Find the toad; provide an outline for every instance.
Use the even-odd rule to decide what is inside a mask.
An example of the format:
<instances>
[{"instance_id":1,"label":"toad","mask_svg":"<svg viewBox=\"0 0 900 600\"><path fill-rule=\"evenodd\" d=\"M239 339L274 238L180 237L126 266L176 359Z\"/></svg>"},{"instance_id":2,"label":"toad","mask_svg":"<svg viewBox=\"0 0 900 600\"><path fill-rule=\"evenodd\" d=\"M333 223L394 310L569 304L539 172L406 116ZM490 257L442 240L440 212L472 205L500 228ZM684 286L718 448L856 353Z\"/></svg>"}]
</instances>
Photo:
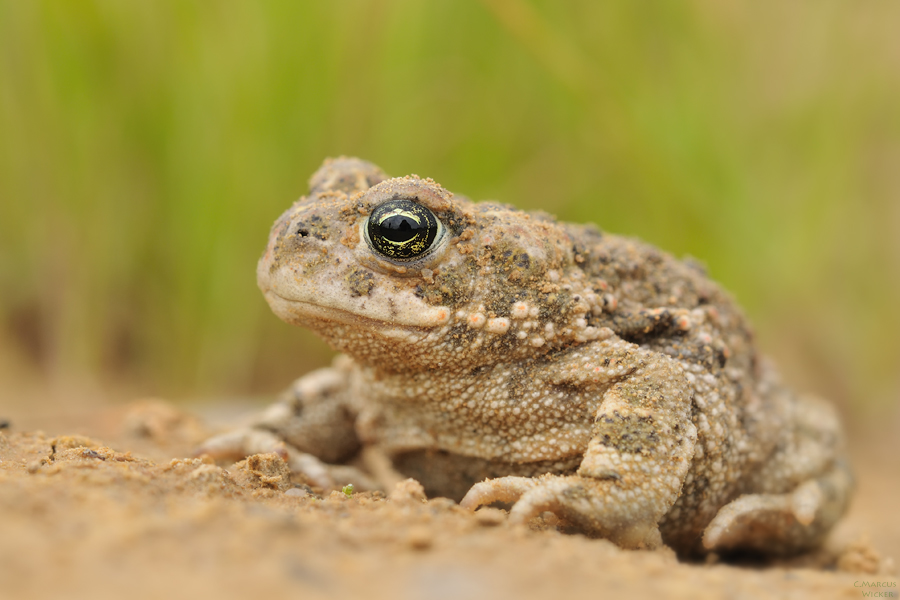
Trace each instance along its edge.
<instances>
[{"instance_id":1,"label":"toad","mask_svg":"<svg viewBox=\"0 0 900 600\"><path fill-rule=\"evenodd\" d=\"M523 524L550 511L566 528L609 539L626 548L653 548L665 543L685 556L742 549L778 555L817 546L846 508L852 485L839 420L827 402L789 390L755 345L751 328L738 306L695 262L679 260L646 243L494 202L475 203L417 175L391 179L375 165L352 157L327 160L311 179L309 192L275 221L257 271L258 284L275 314L285 321L311 329L342 353L332 365L296 380L286 396L248 427L210 439L200 450L221 458L277 450L295 471L323 488L341 484L353 476L364 486L366 476L345 463L370 449L394 472L420 481L428 495L450 497L470 509L497 503L509 507L509 520Z\"/></svg>"}]
</instances>

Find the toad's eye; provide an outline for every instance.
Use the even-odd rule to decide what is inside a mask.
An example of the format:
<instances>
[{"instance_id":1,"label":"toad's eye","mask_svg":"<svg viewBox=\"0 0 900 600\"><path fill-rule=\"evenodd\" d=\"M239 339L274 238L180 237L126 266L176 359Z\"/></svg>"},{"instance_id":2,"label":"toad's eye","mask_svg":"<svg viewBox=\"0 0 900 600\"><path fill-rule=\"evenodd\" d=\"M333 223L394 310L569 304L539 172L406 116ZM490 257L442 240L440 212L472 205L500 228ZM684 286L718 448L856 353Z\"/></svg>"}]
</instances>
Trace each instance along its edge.
<instances>
[{"instance_id":1,"label":"toad's eye","mask_svg":"<svg viewBox=\"0 0 900 600\"><path fill-rule=\"evenodd\" d=\"M403 199L394 199L381 204L369 216L366 226L367 237L371 245L377 252L390 259L400 261L407 261L423 256L432 248L442 232L442 224L429 209L412 201Z\"/></svg>"}]
</instances>

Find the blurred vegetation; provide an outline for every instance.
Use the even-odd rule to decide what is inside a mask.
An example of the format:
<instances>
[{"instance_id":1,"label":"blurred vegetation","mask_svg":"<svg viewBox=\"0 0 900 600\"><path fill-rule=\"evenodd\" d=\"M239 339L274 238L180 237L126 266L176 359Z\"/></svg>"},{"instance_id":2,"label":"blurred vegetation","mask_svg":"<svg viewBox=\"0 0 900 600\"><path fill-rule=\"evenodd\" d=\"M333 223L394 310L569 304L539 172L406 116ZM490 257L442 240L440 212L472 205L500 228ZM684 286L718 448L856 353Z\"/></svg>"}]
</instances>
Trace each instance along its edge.
<instances>
[{"instance_id":1,"label":"blurred vegetation","mask_svg":"<svg viewBox=\"0 0 900 600\"><path fill-rule=\"evenodd\" d=\"M9 386L16 379L113 383L171 396L270 392L330 356L322 342L272 316L255 286L254 267L272 220L306 189L307 178L326 155L351 154L372 160L393 174L419 173L474 198L494 198L647 239L674 253L698 256L738 298L758 326L764 348L784 364L787 377L862 412L892 406L900 394L900 35L900 4L889 0L866 2L578 2L520 0L348 1L0 1L0 375Z\"/></svg>"}]
</instances>

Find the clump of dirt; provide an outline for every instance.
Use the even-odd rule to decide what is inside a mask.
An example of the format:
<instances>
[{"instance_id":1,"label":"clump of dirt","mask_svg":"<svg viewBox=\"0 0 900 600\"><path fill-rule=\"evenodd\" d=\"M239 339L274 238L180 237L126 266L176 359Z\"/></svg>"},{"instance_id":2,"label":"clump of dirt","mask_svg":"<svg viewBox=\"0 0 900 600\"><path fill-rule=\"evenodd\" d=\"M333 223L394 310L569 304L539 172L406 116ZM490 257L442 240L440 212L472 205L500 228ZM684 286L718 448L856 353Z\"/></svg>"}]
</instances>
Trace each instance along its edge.
<instances>
[{"instance_id":1,"label":"clump of dirt","mask_svg":"<svg viewBox=\"0 0 900 600\"><path fill-rule=\"evenodd\" d=\"M387 492L354 492L351 488L325 493L294 480L278 454L256 455L224 468L204 458L189 458L192 447L208 433L200 420L155 402L120 416L109 443L80 435L51 436L40 432L0 432L0 576L7 598L98 598L195 596L225 598L301 595L316 597L364 593L366 598L426 597L433 598L634 595L678 598L860 596L859 581L893 581L890 563L867 543L847 544L785 563L744 566L711 561L705 564L681 564L670 550L625 552L609 542L556 532L552 518L525 526L510 526L502 509L483 509L473 514L444 498L426 499L419 483L408 479Z\"/></svg>"}]
</instances>

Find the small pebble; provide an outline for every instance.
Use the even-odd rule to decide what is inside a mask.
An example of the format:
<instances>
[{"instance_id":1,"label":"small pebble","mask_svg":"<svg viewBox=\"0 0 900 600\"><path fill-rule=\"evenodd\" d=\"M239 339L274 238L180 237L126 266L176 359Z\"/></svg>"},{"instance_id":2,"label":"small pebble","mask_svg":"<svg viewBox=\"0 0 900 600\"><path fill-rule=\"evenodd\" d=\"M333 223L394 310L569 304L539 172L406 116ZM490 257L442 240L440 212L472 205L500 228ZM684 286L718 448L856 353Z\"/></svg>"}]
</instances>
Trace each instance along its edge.
<instances>
[{"instance_id":1,"label":"small pebble","mask_svg":"<svg viewBox=\"0 0 900 600\"><path fill-rule=\"evenodd\" d=\"M406 543L412 548L418 550L424 550L430 548L433 544L433 537L432 532L427 527L421 526L416 526L411 528L406 538Z\"/></svg>"},{"instance_id":2,"label":"small pebble","mask_svg":"<svg viewBox=\"0 0 900 600\"><path fill-rule=\"evenodd\" d=\"M285 496L295 497L300 498L305 497L309 494L305 489L294 487L296 488L291 488L284 492Z\"/></svg>"},{"instance_id":3,"label":"small pebble","mask_svg":"<svg viewBox=\"0 0 900 600\"><path fill-rule=\"evenodd\" d=\"M482 508L475 512L475 518L477 523L482 526L491 527L502 524L506 519L506 513L502 510L496 508L486 507L487 508Z\"/></svg>"}]
</instances>

